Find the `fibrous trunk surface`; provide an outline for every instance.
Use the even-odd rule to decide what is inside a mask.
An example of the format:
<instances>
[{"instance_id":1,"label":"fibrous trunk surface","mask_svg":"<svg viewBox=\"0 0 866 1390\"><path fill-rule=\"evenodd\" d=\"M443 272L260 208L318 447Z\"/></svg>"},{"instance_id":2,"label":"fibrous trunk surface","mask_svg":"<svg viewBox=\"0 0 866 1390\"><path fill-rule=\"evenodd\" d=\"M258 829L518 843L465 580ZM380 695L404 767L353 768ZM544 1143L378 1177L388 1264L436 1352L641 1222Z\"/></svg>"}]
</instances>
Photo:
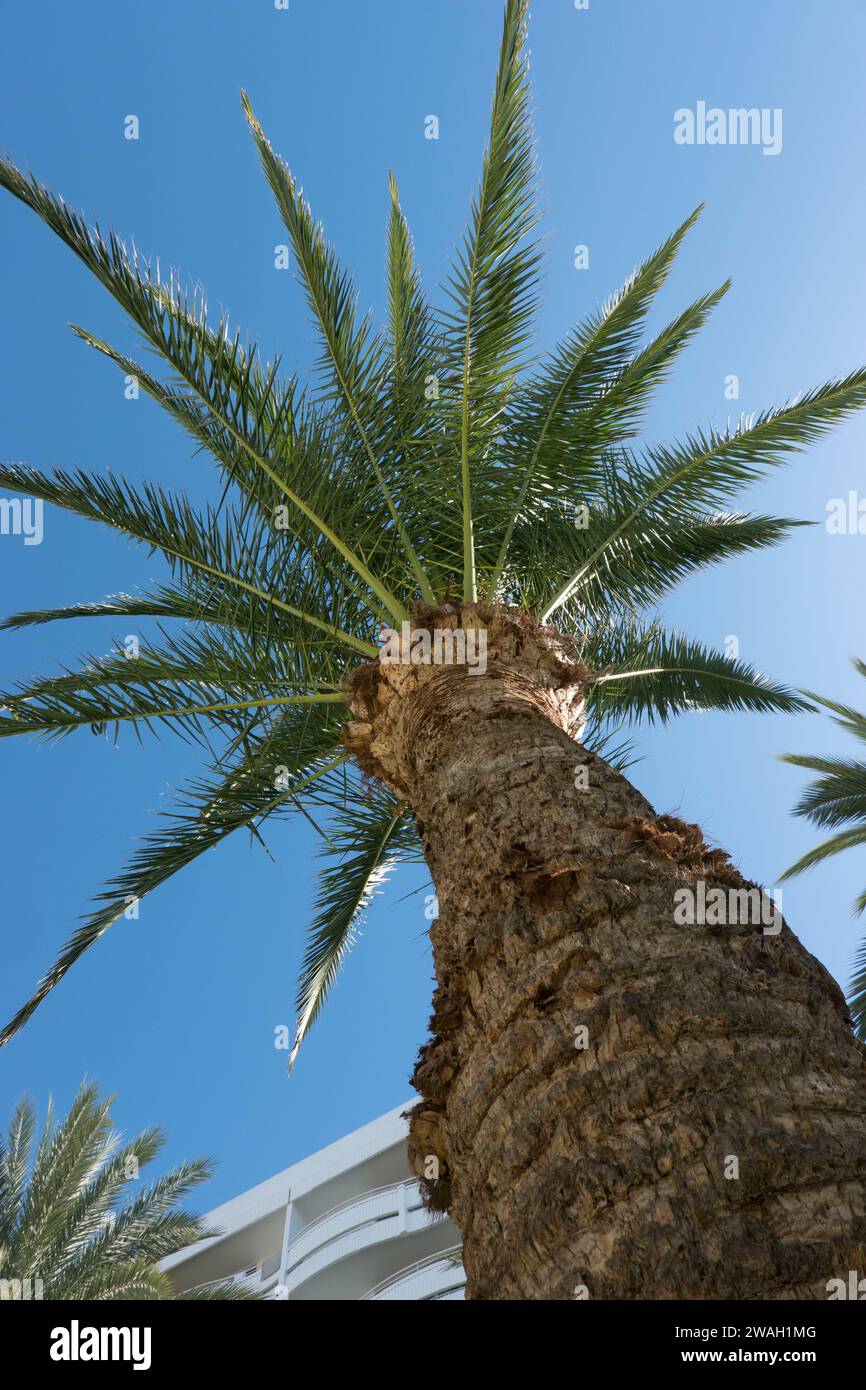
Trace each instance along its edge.
<instances>
[{"instance_id":1,"label":"fibrous trunk surface","mask_svg":"<svg viewBox=\"0 0 866 1390\"><path fill-rule=\"evenodd\" d=\"M839 986L784 924L758 919L678 923L677 890L689 889L699 903L721 888L733 906L753 887L695 827L656 813L629 781L579 744L587 673L569 640L514 610L475 605L416 611L415 625L484 628L487 670L472 676L466 667L375 663L354 672L348 744L366 771L384 778L414 808L440 905L431 933L437 981L431 1032L413 1077L421 1098L411 1117L410 1158L434 1205L449 1210L462 1232L469 1299L827 1298L827 1282L866 1268L866 1049L855 1039Z\"/></svg>"}]
</instances>

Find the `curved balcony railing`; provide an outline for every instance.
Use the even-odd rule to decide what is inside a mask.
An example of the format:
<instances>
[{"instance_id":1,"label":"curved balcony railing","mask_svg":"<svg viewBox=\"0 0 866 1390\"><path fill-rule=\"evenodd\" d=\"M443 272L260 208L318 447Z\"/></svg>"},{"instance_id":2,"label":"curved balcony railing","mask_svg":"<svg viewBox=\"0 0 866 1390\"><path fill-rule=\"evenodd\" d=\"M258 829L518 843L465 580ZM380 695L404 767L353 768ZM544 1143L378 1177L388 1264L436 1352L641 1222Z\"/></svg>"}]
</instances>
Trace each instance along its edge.
<instances>
[{"instance_id":1,"label":"curved balcony railing","mask_svg":"<svg viewBox=\"0 0 866 1390\"><path fill-rule=\"evenodd\" d=\"M224 1284L233 1284L241 1286L250 1291L260 1293L266 1296L273 1293L278 1286L279 1272L279 1254L267 1258L252 1268L244 1270L229 1276L208 1281L204 1284L195 1286L197 1291L201 1291Z\"/></svg>"},{"instance_id":2,"label":"curved balcony railing","mask_svg":"<svg viewBox=\"0 0 866 1390\"><path fill-rule=\"evenodd\" d=\"M439 1217L424 1210L417 1180L411 1179L370 1191L334 1207L300 1231L288 1247L285 1280L289 1289L297 1286L331 1264L371 1245L423 1228Z\"/></svg>"},{"instance_id":3,"label":"curved balcony railing","mask_svg":"<svg viewBox=\"0 0 866 1390\"><path fill-rule=\"evenodd\" d=\"M376 1300L429 1301L462 1298L466 1279L465 1271L458 1257L462 1247L458 1245L416 1262L383 1281L363 1295L363 1300Z\"/></svg>"}]
</instances>

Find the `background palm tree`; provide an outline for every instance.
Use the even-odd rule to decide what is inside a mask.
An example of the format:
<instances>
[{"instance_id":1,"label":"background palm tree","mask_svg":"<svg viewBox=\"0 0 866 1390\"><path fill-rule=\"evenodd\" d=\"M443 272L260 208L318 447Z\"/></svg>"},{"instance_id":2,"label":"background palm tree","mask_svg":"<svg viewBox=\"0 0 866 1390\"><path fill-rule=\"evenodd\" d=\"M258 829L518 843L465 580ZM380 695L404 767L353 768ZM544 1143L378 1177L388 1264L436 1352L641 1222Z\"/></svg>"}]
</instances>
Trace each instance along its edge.
<instances>
[{"instance_id":1,"label":"background palm tree","mask_svg":"<svg viewBox=\"0 0 866 1390\"><path fill-rule=\"evenodd\" d=\"M819 774L807 787L793 810L822 829L835 828L837 832L806 853L785 871L781 880L789 879L845 850L866 844L866 763L860 760L789 754L783 756L783 761ZM866 1041L866 939L855 956L855 974L849 986L849 1003L858 1036ZM833 722L862 742L866 740L866 715L850 707L810 693L810 698L832 714ZM866 910L866 890L854 901L853 912L859 916ZM866 677L866 663L858 659L853 664L860 675Z\"/></svg>"},{"instance_id":2,"label":"background palm tree","mask_svg":"<svg viewBox=\"0 0 866 1390\"><path fill-rule=\"evenodd\" d=\"M861 1233L866 1107L863 1060L834 983L788 931L768 940L752 925L685 934L673 925L672 894L681 885L746 886L723 853L674 817L659 817L623 776L622 727L701 709L798 711L806 701L747 665L662 626L655 605L684 577L723 559L779 543L796 521L729 510L745 486L866 404L863 370L722 430L707 428L661 446L635 443L649 398L727 290L727 283L691 304L653 340L643 341L647 315L699 210L638 268L619 293L539 362L528 351L539 273L524 0L508 0L484 171L441 309L427 303L393 176L387 242L388 322L382 330L358 313L355 288L243 96L244 111L291 243L321 349L320 374L306 387L258 354L201 296L86 221L11 161L0 162L0 182L66 242L116 299L170 373L163 379L82 327L74 330L172 415L219 467L219 496L203 510L155 482L136 490L120 477L3 465L0 484L110 526L166 556L171 576L148 593L10 616L5 627L106 615L174 620L130 660L120 651L3 694L0 735L63 736L79 728L174 732L202 746L210 765L109 886L0 1039L9 1040L78 958L138 899L235 831L300 813L320 829L325 868L300 983L294 1057L332 984L362 909L397 861L426 857L442 911L431 932L437 975L433 1035L416 1068L410 1154L434 1205L449 1206L462 1229L470 1297L571 1297L576 1282L605 1297L816 1292ZM485 679L460 667L392 666L378 660L382 628L483 629L489 648ZM852 1207L830 1213L816 1240L818 1192L859 1183ZM730 1153L751 1156L742 1206L721 1172ZM833 1099L816 1128L810 1108L816 1065ZM780 1188L799 1198L801 1221L782 1215ZM576 1049L575 1028L587 1028L592 1046Z\"/></svg>"},{"instance_id":3,"label":"background palm tree","mask_svg":"<svg viewBox=\"0 0 866 1390\"><path fill-rule=\"evenodd\" d=\"M0 1277L12 1297L18 1280L25 1296L57 1300L146 1300L175 1298L170 1279L157 1268L159 1260L215 1233L198 1217L178 1208L178 1201L212 1175L212 1165L203 1160L181 1165L148 1186L140 1186L140 1170L157 1156L166 1141L160 1129L148 1129L125 1144L111 1125L112 1097L100 1098L96 1084L83 1082L66 1117L56 1125L50 1099L41 1136L36 1143L37 1119L33 1103L25 1096L14 1109L6 1139L0 1139ZM227 1299L250 1298L235 1285L224 1283L182 1295L186 1298Z\"/></svg>"}]
</instances>

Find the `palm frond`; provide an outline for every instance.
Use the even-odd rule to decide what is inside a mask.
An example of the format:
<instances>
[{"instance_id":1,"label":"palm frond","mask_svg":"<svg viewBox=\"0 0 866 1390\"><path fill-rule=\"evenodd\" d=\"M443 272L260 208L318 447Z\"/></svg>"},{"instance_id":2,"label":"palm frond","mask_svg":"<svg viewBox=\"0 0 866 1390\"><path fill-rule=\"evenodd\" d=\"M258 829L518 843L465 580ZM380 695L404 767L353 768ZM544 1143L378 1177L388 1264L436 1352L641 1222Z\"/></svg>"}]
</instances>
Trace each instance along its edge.
<instances>
[{"instance_id":1,"label":"palm frond","mask_svg":"<svg viewBox=\"0 0 866 1390\"><path fill-rule=\"evenodd\" d=\"M753 421L723 432L712 429L689 436L685 444L656 448L644 454L640 473L627 480L636 495L617 526L586 559L583 565L562 587L544 612L544 622L569 600L583 578L619 538L627 534L661 503L668 508L722 503L793 452L801 451L866 403L866 369L805 394L784 407L764 412Z\"/></svg>"},{"instance_id":2,"label":"palm frond","mask_svg":"<svg viewBox=\"0 0 866 1390\"><path fill-rule=\"evenodd\" d=\"M325 779L346 760L338 741L339 722L331 718L327 706L285 713L281 722L241 748L227 769L215 777L193 781L177 798L177 808L165 813L166 827L145 837L127 867L109 881L95 907L64 946L55 965L46 972L32 995L0 1033L0 1047L10 1040L77 961L105 932L145 897L185 867L238 829L256 827L272 817L290 814L296 808L298 796L315 783Z\"/></svg>"},{"instance_id":3,"label":"palm frond","mask_svg":"<svg viewBox=\"0 0 866 1390\"><path fill-rule=\"evenodd\" d=\"M813 848L788 867L780 877L781 881L790 879L840 853L866 844L866 763L858 760L787 753L781 760L789 764L819 774L806 788L794 808L794 813L821 828L837 828L837 833ZM856 973L849 988L849 1001L858 1037L866 1042L866 940L855 959ZM834 723L859 740L866 738L866 715L847 705L805 691L815 704L831 713ZM866 909L866 889L853 903L853 914L860 917ZM866 663L856 658L852 664L859 675L866 678Z\"/></svg>"},{"instance_id":4,"label":"palm frond","mask_svg":"<svg viewBox=\"0 0 866 1390\"><path fill-rule=\"evenodd\" d=\"M160 628L161 644L141 640L130 653L120 644L107 656L90 656L81 669L18 684L14 691L0 694L0 737L38 732L50 737L62 736L83 725L98 729L131 721L137 731L166 723L177 733L210 748L210 734L247 727L250 713L273 713L292 705L344 704L346 696L315 670L328 663L284 643L262 641L262 635L221 631L216 633L205 625L195 632L175 636Z\"/></svg>"},{"instance_id":5,"label":"palm frond","mask_svg":"<svg viewBox=\"0 0 866 1390\"><path fill-rule=\"evenodd\" d=\"M551 497L567 496L573 501L589 501L598 491L598 467L607 447L628 438L641 408L677 355L698 330L729 285L697 302L643 351L639 351L640 336L653 301L667 279L684 238L700 216L703 207L698 207L607 303L568 336L516 396L503 443L509 516L489 582L494 591L504 570L513 531L526 507L533 513Z\"/></svg>"},{"instance_id":6,"label":"palm frond","mask_svg":"<svg viewBox=\"0 0 866 1390\"><path fill-rule=\"evenodd\" d=\"M292 243L304 288L325 349L329 394L341 403L358 435L367 462L377 480L391 520L396 529L423 598L432 603L435 597L424 569L418 559L380 463L381 442L376 436L377 411L370 406L379 395L384 347L381 336L371 331L369 319L358 322L356 310L357 295L349 275L342 269L285 162L276 155L255 116L246 92L242 94L242 104L268 181Z\"/></svg>"},{"instance_id":7,"label":"palm frond","mask_svg":"<svg viewBox=\"0 0 866 1390\"><path fill-rule=\"evenodd\" d=\"M298 1019L289 1065L293 1068L298 1051L326 999L346 955L358 933L363 914L398 862L419 844L409 809L401 805L384 789L357 794L341 808L334 824L329 829L330 848L322 852L329 865L320 874L315 916L303 962L297 998Z\"/></svg>"},{"instance_id":8,"label":"palm frond","mask_svg":"<svg viewBox=\"0 0 866 1390\"><path fill-rule=\"evenodd\" d=\"M251 599L287 618L324 634L368 656L378 650L371 641L345 630L321 611L327 604L349 606L352 597L334 590L327 573L297 564L298 556L288 549L278 571L303 600L295 606L271 591L275 556L272 546L262 542L262 525L249 538L241 527L240 516L230 511L221 521L211 508L199 513L184 497L147 482L140 490L111 474L101 476L55 469L50 475L20 464L0 464L0 486L34 496L89 520L100 522L161 553L188 584L207 580L210 596L215 590L227 599L233 595L245 604Z\"/></svg>"},{"instance_id":9,"label":"palm frond","mask_svg":"<svg viewBox=\"0 0 866 1390\"><path fill-rule=\"evenodd\" d=\"M675 632L666 632L659 624L623 626L614 633L599 634L588 645L583 655L599 673L590 688L588 710L597 718L667 723L674 716L696 710L771 712L793 712L813 708L801 696L757 672L752 666Z\"/></svg>"},{"instance_id":10,"label":"palm frond","mask_svg":"<svg viewBox=\"0 0 866 1390\"><path fill-rule=\"evenodd\" d=\"M636 744L633 738L620 738L622 725L611 726L604 721L589 723L582 738L584 746L596 754L617 771L624 774L640 760L635 754Z\"/></svg>"},{"instance_id":11,"label":"palm frond","mask_svg":"<svg viewBox=\"0 0 866 1390\"><path fill-rule=\"evenodd\" d=\"M782 760L790 764L823 774L808 786L794 808L794 813L810 820L813 824L823 827L837 826L860 819L866 824L866 763L850 760L820 758L801 755L783 755Z\"/></svg>"},{"instance_id":12,"label":"palm frond","mask_svg":"<svg viewBox=\"0 0 866 1390\"><path fill-rule=\"evenodd\" d=\"M111 1122L112 1097L101 1097L95 1083L83 1082L66 1116L56 1124L50 1101L32 1167L29 1160L35 1131L35 1112L31 1103L23 1100L14 1112L5 1158L14 1153L14 1183L8 1183L10 1169L0 1169L7 1181L4 1193L16 1196L1 1209L4 1222L0 1266L4 1279L39 1280L42 1284L41 1296L53 1300L91 1300L164 1299L176 1297L170 1281L159 1269L157 1261L216 1233L205 1226L202 1219L179 1208L178 1203L213 1174L213 1164L203 1159L179 1165L132 1197L129 1184L159 1153L166 1138L159 1129L149 1129L123 1145ZM237 1288L225 1285L200 1293L202 1297L230 1298L239 1296Z\"/></svg>"},{"instance_id":13,"label":"palm frond","mask_svg":"<svg viewBox=\"0 0 866 1390\"><path fill-rule=\"evenodd\" d=\"M469 226L462 241L448 287L453 306L444 316L449 362L449 378L456 386L456 428L459 432L459 465L463 542L463 598L470 602L476 599L475 529L485 521L473 512L473 478L482 473L490 446L522 362L535 303L535 289L539 259L536 247L526 241L536 222L534 187L535 166L532 138L527 58L524 54L529 0L507 0L488 145L479 190L473 201Z\"/></svg>"},{"instance_id":14,"label":"palm frond","mask_svg":"<svg viewBox=\"0 0 866 1390\"><path fill-rule=\"evenodd\" d=\"M512 553L522 576L521 584L525 600L543 608L567 576L580 575L557 618L564 630L578 629L595 616L602 622L609 613L628 607L637 612L653 607L683 580L715 564L780 544L798 527L809 524L790 519L731 512L702 513L693 509L671 509L667 515L649 514L624 531L620 523L628 508L630 489L623 486L612 467L604 503L578 514L564 505L551 502L537 522L521 525L515 530Z\"/></svg>"},{"instance_id":15,"label":"palm frond","mask_svg":"<svg viewBox=\"0 0 866 1390\"><path fill-rule=\"evenodd\" d=\"M856 1034L862 1040L866 1041L866 940L863 941L855 954L855 972L849 985L848 994L848 1002L851 1012ZM858 899L855 905L856 912L861 915L866 908L866 891Z\"/></svg>"},{"instance_id":16,"label":"palm frond","mask_svg":"<svg viewBox=\"0 0 866 1390\"><path fill-rule=\"evenodd\" d=\"M9 1127L8 1136L0 1146L0 1275L4 1261L4 1253L10 1246L13 1233L20 1219L21 1210L25 1197L27 1176L37 1124L35 1107L29 1097L23 1097L14 1110Z\"/></svg>"},{"instance_id":17,"label":"palm frond","mask_svg":"<svg viewBox=\"0 0 866 1390\"><path fill-rule=\"evenodd\" d=\"M36 213L86 264L131 318L137 329L177 374L185 389L204 407L216 430L221 430L240 449L256 477L264 478L317 534L329 542L398 622L408 616L405 608L338 533L287 481L292 463L293 387L277 388L275 368L257 366L255 350L243 348L238 332L230 336L227 318L222 314L215 329L210 326L203 297L185 294L171 277L167 286L160 278L159 269L141 263L112 232L106 241L97 226L91 228L58 197L6 160L0 160L0 183ZM229 462L229 477L236 483L241 480L241 472ZM91 343L112 356L110 348L93 338ZM279 452L271 452L278 441ZM180 392L174 395L179 407Z\"/></svg>"},{"instance_id":18,"label":"palm frond","mask_svg":"<svg viewBox=\"0 0 866 1390\"><path fill-rule=\"evenodd\" d=\"M843 851L866 843L866 826L861 826L833 836L806 853L780 875L780 882L794 877L828 858Z\"/></svg>"}]
</instances>

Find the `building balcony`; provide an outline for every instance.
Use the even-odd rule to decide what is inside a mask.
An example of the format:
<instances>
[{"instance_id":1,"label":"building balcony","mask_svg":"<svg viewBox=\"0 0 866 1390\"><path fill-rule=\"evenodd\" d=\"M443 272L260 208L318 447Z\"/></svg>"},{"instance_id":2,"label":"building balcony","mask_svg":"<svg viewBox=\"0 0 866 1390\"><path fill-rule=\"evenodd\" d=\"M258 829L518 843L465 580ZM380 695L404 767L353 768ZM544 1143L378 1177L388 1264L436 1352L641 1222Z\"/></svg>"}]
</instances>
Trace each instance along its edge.
<instances>
[{"instance_id":1,"label":"building balcony","mask_svg":"<svg viewBox=\"0 0 866 1390\"><path fill-rule=\"evenodd\" d=\"M224 1283L229 1283L243 1287L247 1291L261 1294L268 1298L279 1297L279 1277L280 1255L276 1253L252 1266L232 1275L225 1279L217 1278L195 1287L199 1289L206 1289Z\"/></svg>"},{"instance_id":2,"label":"building balcony","mask_svg":"<svg viewBox=\"0 0 866 1390\"><path fill-rule=\"evenodd\" d=\"M457 1245L445 1251L416 1262L383 1281L363 1295L364 1300L436 1301L463 1300L466 1275L459 1258L461 1247Z\"/></svg>"},{"instance_id":3,"label":"building balcony","mask_svg":"<svg viewBox=\"0 0 866 1390\"><path fill-rule=\"evenodd\" d=\"M460 1237L449 1216L425 1211L418 1184L408 1169L406 1103L297 1162L208 1213L208 1225L219 1233L167 1257L160 1263L178 1294L228 1280L269 1300L346 1301L389 1299L462 1299L462 1270L444 1259Z\"/></svg>"},{"instance_id":4,"label":"building balcony","mask_svg":"<svg viewBox=\"0 0 866 1390\"><path fill-rule=\"evenodd\" d=\"M412 1179L367 1192L331 1209L298 1232L288 1245L283 1282L288 1298L315 1299L327 1298L360 1299L380 1275L394 1269L393 1242L399 1241L408 1254L441 1256L441 1247L453 1229L436 1214L429 1213L423 1208L418 1182Z\"/></svg>"}]
</instances>

